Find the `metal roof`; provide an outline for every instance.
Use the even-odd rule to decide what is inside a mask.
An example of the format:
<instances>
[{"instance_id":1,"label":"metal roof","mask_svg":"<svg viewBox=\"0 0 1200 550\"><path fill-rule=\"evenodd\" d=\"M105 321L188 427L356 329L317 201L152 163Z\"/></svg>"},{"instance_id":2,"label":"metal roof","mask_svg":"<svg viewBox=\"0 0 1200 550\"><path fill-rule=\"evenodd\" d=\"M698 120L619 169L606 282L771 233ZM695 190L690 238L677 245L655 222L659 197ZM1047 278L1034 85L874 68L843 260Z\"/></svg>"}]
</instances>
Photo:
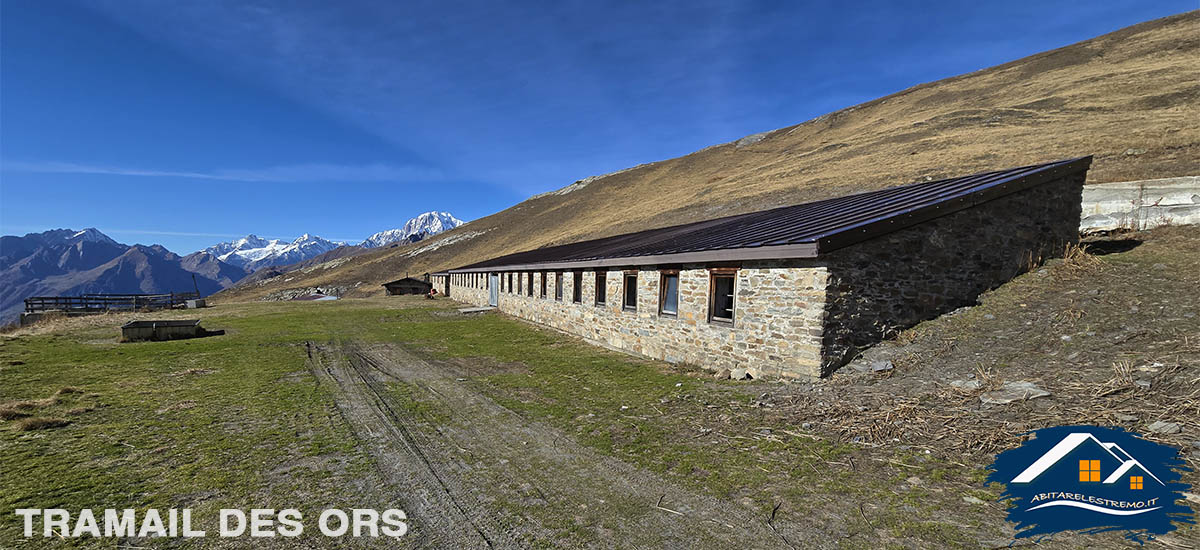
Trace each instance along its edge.
<instances>
[{"instance_id":1,"label":"metal roof","mask_svg":"<svg viewBox=\"0 0 1200 550\"><path fill-rule=\"evenodd\" d=\"M412 277L404 277L396 280L384 283L380 286L385 286L394 285L405 282L409 281L421 284L422 285L427 285L431 284L430 282L420 279ZM439 275L437 274L431 274L434 275Z\"/></svg>"},{"instance_id":2,"label":"metal roof","mask_svg":"<svg viewBox=\"0 0 1200 550\"><path fill-rule=\"evenodd\" d=\"M455 273L505 270L564 269L765 259L814 258L840 248L964 209L1074 173L1086 172L1093 158L1089 156L935 181L910 184L785 207L515 253L451 270Z\"/></svg>"}]
</instances>

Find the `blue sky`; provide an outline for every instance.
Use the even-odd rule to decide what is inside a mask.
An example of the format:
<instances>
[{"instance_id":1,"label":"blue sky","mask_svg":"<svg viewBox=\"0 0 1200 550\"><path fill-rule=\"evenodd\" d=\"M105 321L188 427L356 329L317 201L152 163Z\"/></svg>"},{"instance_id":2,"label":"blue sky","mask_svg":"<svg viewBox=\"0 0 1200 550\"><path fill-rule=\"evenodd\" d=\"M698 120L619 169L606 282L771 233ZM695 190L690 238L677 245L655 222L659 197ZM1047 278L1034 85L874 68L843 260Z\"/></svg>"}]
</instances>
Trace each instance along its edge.
<instances>
[{"instance_id":1,"label":"blue sky","mask_svg":"<svg viewBox=\"0 0 1200 550\"><path fill-rule=\"evenodd\" d=\"M976 70L1196 7L1195 1L874 2L527 2L265 2L114 0L89 2L1 0L0 10L0 234L18 234L60 227L96 227L122 242L160 243L181 254L249 233L290 239L306 232L353 242L428 210L445 210L469 221L582 178L666 158L805 120L925 82Z\"/></svg>"}]
</instances>

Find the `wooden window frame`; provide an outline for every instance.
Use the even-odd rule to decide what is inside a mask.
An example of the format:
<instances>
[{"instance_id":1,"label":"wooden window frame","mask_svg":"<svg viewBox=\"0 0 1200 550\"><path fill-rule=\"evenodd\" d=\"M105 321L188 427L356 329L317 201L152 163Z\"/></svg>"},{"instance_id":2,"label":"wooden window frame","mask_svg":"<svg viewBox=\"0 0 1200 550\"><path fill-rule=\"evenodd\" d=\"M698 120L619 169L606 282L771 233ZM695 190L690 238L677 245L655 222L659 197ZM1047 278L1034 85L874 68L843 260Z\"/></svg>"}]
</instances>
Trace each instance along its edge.
<instances>
[{"instance_id":1,"label":"wooden window frame","mask_svg":"<svg viewBox=\"0 0 1200 550\"><path fill-rule=\"evenodd\" d=\"M676 269L663 269L659 271L660 275L660 282L658 308L658 314L663 317L678 318L679 302L679 278L680 270ZM675 305L676 309L673 313L663 310L666 300L667 287L666 281L668 277L674 277L676 281Z\"/></svg>"},{"instance_id":2,"label":"wooden window frame","mask_svg":"<svg viewBox=\"0 0 1200 550\"><path fill-rule=\"evenodd\" d=\"M607 282L607 271L597 270L595 274L594 305L598 306L602 306L606 305L607 299L607 290L606 286Z\"/></svg>"},{"instance_id":3,"label":"wooden window frame","mask_svg":"<svg viewBox=\"0 0 1200 550\"><path fill-rule=\"evenodd\" d=\"M637 312L637 280L639 275L637 271L624 271L622 278L622 294L621 301L622 311ZM633 279L633 294L634 302L632 306L628 304L629 291L628 290L631 276Z\"/></svg>"},{"instance_id":4,"label":"wooden window frame","mask_svg":"<svg viewBox=\"0 0 1200 550\"><path fill-rule=\"evenodd\" d=\"M708 311L707 319L710 324L731 327L736 323L737 284L737 274L738 268L710 268L709 274ZM716 295L717 285L716 283L718 278L728 278L732 280L731 297L730 318L719 317L715 315Z\"/></svg>"}]
</instances>

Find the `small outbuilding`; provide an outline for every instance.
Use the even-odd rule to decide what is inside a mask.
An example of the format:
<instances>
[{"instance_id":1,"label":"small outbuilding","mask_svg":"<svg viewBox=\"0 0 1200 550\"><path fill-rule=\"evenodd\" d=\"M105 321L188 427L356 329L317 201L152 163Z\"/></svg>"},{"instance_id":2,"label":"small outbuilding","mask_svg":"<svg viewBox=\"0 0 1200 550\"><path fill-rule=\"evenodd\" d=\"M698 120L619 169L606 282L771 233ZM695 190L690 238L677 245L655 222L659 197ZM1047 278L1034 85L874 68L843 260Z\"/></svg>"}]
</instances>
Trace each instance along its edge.
<instances>
[{"instance_id":1,"label":"small outbuilding","mask_svg":"<svg viewBox=\"0 0 1200 550\"><path fill-rule=\"evenodd\" d=\"M904 328L975 302L978 296L1049 258L1059 256L1079 239L1082 188L1091 156L922 183L909 184L803 204L520 252L449 270L447 274L455 299L567 331L606 346L672 362L696 364L713 369L742 369L755 378L827 376L865 348Z\"/></svg>"},{"instance_id":2,"label":"small outbuilding","mask_svg":"<svg viewBox=\"0 0 1200 550\"><path fill-rule=\"evenodd\" d=\"M400 279L383 284L386 290L386 295L424 295L429 293L432 287L432 283L428 281L410 277Z\"/></svg>"}]
</instances>

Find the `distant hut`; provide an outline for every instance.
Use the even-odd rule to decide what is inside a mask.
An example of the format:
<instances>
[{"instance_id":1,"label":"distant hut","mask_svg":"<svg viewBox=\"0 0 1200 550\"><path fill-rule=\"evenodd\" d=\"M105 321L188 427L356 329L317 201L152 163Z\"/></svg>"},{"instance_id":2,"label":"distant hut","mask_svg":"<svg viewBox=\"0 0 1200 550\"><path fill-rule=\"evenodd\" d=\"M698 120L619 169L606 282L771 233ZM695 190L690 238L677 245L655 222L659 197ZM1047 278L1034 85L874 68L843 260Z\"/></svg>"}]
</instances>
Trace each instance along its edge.
<instances>
[{"instance_id":1,"label":"distant hut","mask_svg":"<svg viewBox=\"0 0 1200 550\"><path fill-rule=\"evenodd\" d=\"M410 277L407 277L383 284L386 290L387 295L421 295L428 294L432 288L432 284L427 281Z\"/></svg>"}]
</instances>

